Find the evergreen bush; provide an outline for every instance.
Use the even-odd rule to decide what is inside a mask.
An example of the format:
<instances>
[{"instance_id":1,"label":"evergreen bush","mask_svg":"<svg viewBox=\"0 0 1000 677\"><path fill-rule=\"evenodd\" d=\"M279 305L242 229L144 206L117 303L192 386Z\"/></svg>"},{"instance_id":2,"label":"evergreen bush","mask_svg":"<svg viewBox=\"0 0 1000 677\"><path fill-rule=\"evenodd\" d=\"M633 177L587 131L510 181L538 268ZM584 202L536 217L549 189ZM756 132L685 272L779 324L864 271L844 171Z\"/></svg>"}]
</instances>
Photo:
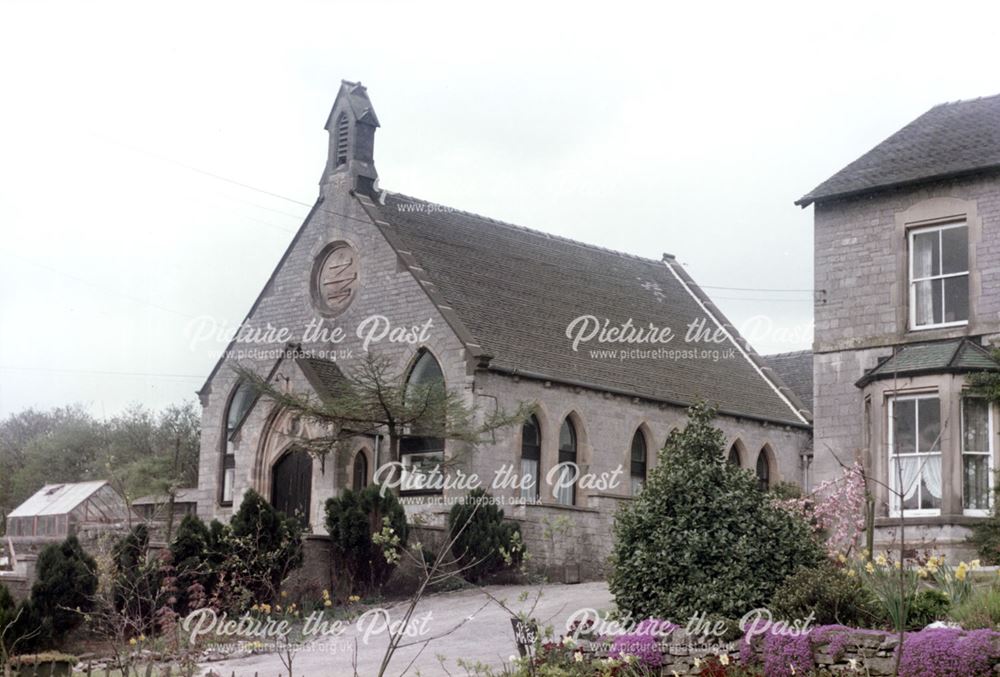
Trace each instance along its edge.
<instances>
[{"instance_id":1,"label":"evergreen bush","mask_svg":"<svg viewBox=\"0 0 1000 677\"><path fill-rule=\"evenodd\" d=\"M225 561L223 568L231 586L231 598L229 602L237 607L246 607L253 603L269 603L274 601L282 583L292 571L303 563L301 522L277 510L257 492L251 490L246 493L238 511L232 517L228 530L213 527L215 535L224 543Z\"/></svg>"},{"instance_id":2,"label":"evergreen bush","mask_svg":"<svg viewBox=\"0 0 1000 677\"><path fill-rule=\"evenodd\" d=\"M724 435L710 423L715 413L704 404L690 408L686 429L672 433L642 493L617 513L609 585L620 611L635 618L663 618L682 622L696 613L738 618L748 611L766 605L785 578L803 566L815 566L825 558L806 521L774 505L772 496L760 490L751 474L724 462Z\"/></svg>"},{"instance_id":3,"label":"evergreen bush","mask_svg":"<svg viewBox=\"0 0 1000 677\"><path fill-rule=\"evenodd\" d=\"M112 585L112 597L115 610L133 627L145 632L152 629L157 609L160 604L162 576L158 560L149 560L149 530L144 524L138 524L112 547L112 558L114 570Z\"/></svg>"},{"instance_id":4,"label":"evergreen bush","mask_svg":"<svg viewBox=\"0 0 1000 677\"><path fill-rule=\"evenodd\" d=\"M770 604L770 609L775 619L791 621L805 619L813 614L812 625L840 625L864 628L873 627L882 616L881 607L874 595L865 587L857 576L851 576L828 561L814 568L802 568L787 578L776 591Z\"/></svg>"},{"instance_id":5,"label":"evergreen bush","mask_svg":"<svg viewBox=\"0 0 1000 677\"><path fill-rule=\"evenodd\" d=\"M460 502L453 505L448 516L449 540L454 539L452 554L462 571L462 577L471 582L479 582L499 571L519 565L522 559L523 547L519 524L504 520L504 513L484 489L475 489Z\"/></svg>"},{"instance_id":6,"label":"evergreen bush","mask_svg":"<svg viewBox=\"0 0 1000 677\"><path fill-rule=\"evenodd\" d=\"M190 611L203 606L206 599L214 590L217 577L216 567L220 562L213 560L213 542L212 535L205 523L195 515L187 515L182 519L170 549L176 580L176 601L174 608L179 615L184 616Z\"/></svg>"},{"instance_id":7,"label":"evergreen bush","mask_svg":"<svg viewBox=\"0 0 1000 677\"><path fill-rule=\"evenodd\" d=\"M61 543L46 546L39 555L36 566L37 578L32 588L30 608L35 619L42 624L43 643L58 641L83 621L83 613L92 609L98 585L97 563L82 548L75 536L71 536Z\"/></svg>"},{"instance_id":8,"label":"evergreen bush","mask_svg":"<svg viewBox=\"0 0 1000 677\"><path fill-rule=\"evenodd\" d=\"M346 580L344 594L357 593L361 594L380 589L388 580L396 565L395 558L386 556L384 546L377 543L376 535L389 530L398 541L398 547L405 548L408 538L405 510L391 491L382 492L379 485L373 484L359 491L346 490L338 497L330 498L326 504L326 525L331 538L335 573L342 580Z\"/></svg>"}]
</instances>

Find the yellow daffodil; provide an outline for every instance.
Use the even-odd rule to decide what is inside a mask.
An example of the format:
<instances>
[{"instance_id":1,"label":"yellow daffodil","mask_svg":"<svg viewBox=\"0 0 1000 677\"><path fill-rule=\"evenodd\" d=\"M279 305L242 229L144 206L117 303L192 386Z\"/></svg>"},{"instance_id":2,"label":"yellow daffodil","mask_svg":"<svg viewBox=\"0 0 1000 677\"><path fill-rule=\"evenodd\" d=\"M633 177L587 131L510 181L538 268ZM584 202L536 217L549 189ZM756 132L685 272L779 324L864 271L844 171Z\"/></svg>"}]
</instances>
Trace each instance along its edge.
<instances>
[{"instance_id":1,"label":"yellow daffodil","mask_svg":"<svg viewBox=\"0 0 1000 677\"><path fill-rule=\"evenodd\" d=\"M719 657L719 661L722 666L728 666L730 662L730 658L729 658L728 654L721 654Z\"/></svg>"},{"instance_id":2,"label":"yellow daffodil","mask_svg":"<svg viewBox=\"0 0 1000 677\"><path fill-rule=\"evenodd\" d=\"M969 564L969 568L972 569L976 569L980 568L981 564L979 559L973 559Z\"/></svg>"},{"instance_id":3,"label":"yellow daffodil","mask_svg":"<svg viewBox=\"0 0 1000 677\"><path fill-rule=\"evenodd\" d=\"M582 652L576 652L574 655L574 661L579 663L583 661L583 656Z\"/></svg>"},{"instance_id":4,"label":"yellow daffodil","mask_svg":"<svg viewBox=\"0 0 1000 677\"><path fill-rule=\"evenodd\" d=\"M875 570L875 568L872 563L873 562L867 562L865 566L865 568L866 572L870 574L874 574Z\"/></svg>"},{"instance_id":5,"label":"yellow daffodil","mask_svg":"<svg viewBox=\"0 0 1000 677\"><path fill-rule=\"evenodd\" d=\"M888 561L885 555L880 553L876 558L875 562L879 567L883 567L887 566Z\"/></svg>"},{"instance_id":6,"label":"yellow daffodil","mask_svg":"<svg viewBox=\"0 0 1000 677\"><path fill-rule=\"evenodd\" d=\"M856 576L856 571L853 569L848 569L847 572L847 576L852 578Z\"/></svg>"},{"instance_id":7,"label":"yellow daffodil","mask_svg":"<svg viewBox=\"0 0 1000 677\"><path fill-rule=\"evenodd\" d=\"M324 602L323 601L325 607L331 607L332 605L332 601L329 599L325 599Z\"/></svg>"},{"instance_id":8,"label":"yellow daffodil","mask_svg":"<svg viewBox=\"0 0 1000 677\"><path fill-rule=\"evenodd\" d=\"M138 643L137 642L136 638L130 638L129 643L130 646L134 646Z\"/></svg>"},{"instance_id":9,"label":"yellow daffodil","mask_svg":"<svg viewBox=\"0 0 1000 677\"><path fill-rule=\"evenodd\" d=\"M847 561L847 556L842 553L838 553L838 554L837 558L839 562L843 564Z\"/></svg>"}]
</instances>

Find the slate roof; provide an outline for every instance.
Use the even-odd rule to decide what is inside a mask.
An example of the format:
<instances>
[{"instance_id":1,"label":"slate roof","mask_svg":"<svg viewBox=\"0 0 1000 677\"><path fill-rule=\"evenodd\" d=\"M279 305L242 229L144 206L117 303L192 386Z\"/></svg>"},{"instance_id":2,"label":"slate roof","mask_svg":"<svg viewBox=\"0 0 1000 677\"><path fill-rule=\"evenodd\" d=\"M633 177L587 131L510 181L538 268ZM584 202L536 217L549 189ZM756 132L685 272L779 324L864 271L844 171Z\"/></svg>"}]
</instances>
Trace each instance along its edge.
<instances>
[{"instance_id":1,"label":"slate roof","mask_svg":"<svg viewBox=\"0 0 1000 677\"><path fill-rule=\"evenodd\" d=\"M347 381L342 371L335 362L319 358L306 357L297 359L296 362L309 382L319 394L326 395L335 394Z\"/></svg>"},{"instance_id":2,"label":"slate roof","mask_svg":"<svg viewBox=\"0 0 1000 677\"><path fill-rule=\"evenodd\" d=\"M361 83L341 80L340 94L345 95L352 112L358 121L365 122L375 127L380 127L379 122L367 93L367 89ZM333 124L332 111L326 122L325 129L330 130Z\"/></svg>"},{"instance_id":3,"label":"slate roof","mask_svg":"<svg viewBox=\"0 0 1000 677\"><path fill-rule=\"evenodd\" d=\"M774 354L763 356L763 360L798 397L811 412L813 405L813 351L806 350L793 352Z\"/></svg>"},{"instance_id":4,"label":"slate roof","mask_svg":"<svg viewBox=\"0 0 1000 677\"><path fill-rule=\"evenodd\" d=\"M903 346L893 355L882 361L857 382L857 387L863 387L874 380L889 379L898 376L911 376L923 374L952 373L964 373L976 371L1000 371L1000 365L985 348L967 339L955 339L943 341L915 344Z\"/></svg>"},{"instance_id":5,"label":"slate roof","mask_svg":"<svg viewBox=\"0 0 1000 677\"><path fill-rule=\"evenodd\" d=\"M938 179L950 178L987 170L1000 169L1000 95L937 105L838 172L796 202L800 206L838 197L854 196L880 189Z\"/></svg>"},{"instance_id":6,"label":"slate roof","mask_svg":"<svg viewBox=\"0 0 1000 677\"><path fill-rule=\"evenodd\" d=\"M808 412L797 413L802 404L778 379L768 380L761 370L764 364L671 256L660 261L624 254L441 206L383 190L376 203L359 194L358 199L466 345L491 370L594 388L687 406L703 398L718 407L721 412L804 427L808 425ZM726 350L740 346L731 359L604 359L592 357L588 350L619 347L609 344L585 343L574 353L566 328L576 318L589 314L616 326L630 319L637 326L671 327L678 336L665 348L682 350L688 324L702 317L714 331L711 315L728 327L734 339L710 347ZM657 346L630 345L646 350Z\"/></svg>"}]
</instances>

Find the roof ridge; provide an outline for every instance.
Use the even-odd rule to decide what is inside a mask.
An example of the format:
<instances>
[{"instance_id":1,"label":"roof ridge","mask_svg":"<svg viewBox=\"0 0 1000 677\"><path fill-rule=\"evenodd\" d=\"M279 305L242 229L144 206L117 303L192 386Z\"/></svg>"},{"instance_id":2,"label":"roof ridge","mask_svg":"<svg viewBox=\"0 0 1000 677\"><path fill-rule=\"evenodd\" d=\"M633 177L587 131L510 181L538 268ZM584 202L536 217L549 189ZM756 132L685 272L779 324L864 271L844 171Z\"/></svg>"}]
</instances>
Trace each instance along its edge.
<instances>
[{"instance_id":1,"label":"roof ridge","mask_svg":"<svg viewBox=\"0 0 1000 677\"><path fill-rule=\"evenodd\" d=\"M796 351L790 351L778 353L772 353L760 356L765 359L795 356L806 354L811 354L814 352L810 349L804 349Z\"/></svg>"},{"instance_id":2,"label":"roof ridge","mask_svg":"<svg viewBox=\"0 0 1000 677\"><path fill-rule=\"evenodd\" d=\"M971 103L1000 97L1000 92L992 95L981 96L964 99L958 99L950 101L941 102L932 106L931 110L943 107L966 103Z\"/></svg>"},{"instance_id":3,"label":"roof ridge","mask_svg":"<svg viewBox=\"0 0 1000 677\"><path fill-rule=\"evenodd\" d=\"M658 266L662 265L662 260L650 258L581 241L513 223L504 221L473 212L426 200L402 193L382 189L382 192L401 198L445 208L441 211L460 214L479 219L486 222L544 237L548 239L560 241L589 249L617 255L626 258L652 264Z\"/></svg>"}]
</instances>

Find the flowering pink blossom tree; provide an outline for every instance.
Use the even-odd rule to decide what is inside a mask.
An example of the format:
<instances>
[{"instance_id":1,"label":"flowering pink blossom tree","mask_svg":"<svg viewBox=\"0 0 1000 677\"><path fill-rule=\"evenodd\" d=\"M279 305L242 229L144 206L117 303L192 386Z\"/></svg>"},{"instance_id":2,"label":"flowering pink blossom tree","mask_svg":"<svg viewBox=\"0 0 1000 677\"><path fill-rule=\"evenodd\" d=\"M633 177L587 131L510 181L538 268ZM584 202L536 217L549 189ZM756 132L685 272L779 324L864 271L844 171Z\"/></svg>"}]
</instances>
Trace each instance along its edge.
<instances>
[{"instance_id":1,"label":"flowering pink blossom tree","mask_svg":"<svg viewBox=\"0 0 1000 677\"><path fill-rule=\"evenodd\" d=\"M841 476L826 481L817 486L813 492L801 498L778 500L778 504L790 511L804 517L824 539L827 550L832 555L849 551L858 545L858 541L865 528L866 483L863 468L858 461L851 466L845 467Z\"/></svg>"}]
</instances>

